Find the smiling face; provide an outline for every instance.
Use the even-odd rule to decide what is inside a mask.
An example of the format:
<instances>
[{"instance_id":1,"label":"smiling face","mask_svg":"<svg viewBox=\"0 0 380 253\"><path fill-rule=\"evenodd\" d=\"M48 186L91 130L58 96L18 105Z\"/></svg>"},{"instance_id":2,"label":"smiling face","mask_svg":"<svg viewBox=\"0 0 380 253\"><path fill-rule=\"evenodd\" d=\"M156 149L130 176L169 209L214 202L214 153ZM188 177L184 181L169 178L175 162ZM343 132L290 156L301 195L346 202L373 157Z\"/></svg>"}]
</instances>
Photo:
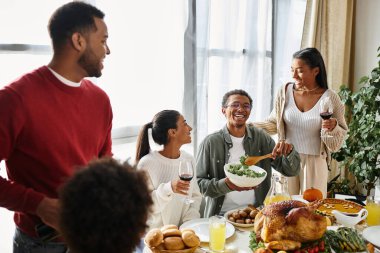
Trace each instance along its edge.
<instances>
[{"instance_id":1,"label":"smiling face","mask_svg":"<svg viewBox=\"0 0 380 253\"><path fill-rule=\"evenodd\" d=\"M94 18L95 23L97 28L96 31L88 32L90 33L86 36L87 46L85 50L82 55L78 61L79 65L87 72L87 77L100 77L102 74L103 65L103 61L106 55L111 54L107 44L108 33L106 24L102 19L98 18Z\"/></svg>"},{"instance_id":2,"label":"smiling face","mask_svg":"<svg viewBox=\"0 0 380 253\"><path fill-rule=\"evenodd\" d=\"M228 99L226 105L222 108L222 112L225 116L227 120L227 126L229 129L234 128L245 128L246 121L247 121L250 115L251 110L251 106L249 98L247 96L235 94L228 97Z\"/></svg>"},{"instance_id":3,"label":"smiling face","mask_svg":"<svg viewBox=\"0 0 380 253\"><path fill-rule=\"evenodd\" d=\"M175 129L175 136L178 142L182 144L186 144L191 143L191 135L192 127L189 126L186 121L182 115L181 114L178 118L177 123L177 129Z\"/></svg>"},{"instance_id":4,"label":"smiling face","mask_svg":"<svg viewBox=\"0 0 380 253\"><path fill-rule=\"evenodd\" d=\"M293 59L291 70L293 78L297 87L304 87L304 86L310 89L318 85L316 81L316 76L317 76L319 72L319 68L317 67L312 68L303 61L303 60L295 58L296 59Z\"/></svg>"}]
</instances>

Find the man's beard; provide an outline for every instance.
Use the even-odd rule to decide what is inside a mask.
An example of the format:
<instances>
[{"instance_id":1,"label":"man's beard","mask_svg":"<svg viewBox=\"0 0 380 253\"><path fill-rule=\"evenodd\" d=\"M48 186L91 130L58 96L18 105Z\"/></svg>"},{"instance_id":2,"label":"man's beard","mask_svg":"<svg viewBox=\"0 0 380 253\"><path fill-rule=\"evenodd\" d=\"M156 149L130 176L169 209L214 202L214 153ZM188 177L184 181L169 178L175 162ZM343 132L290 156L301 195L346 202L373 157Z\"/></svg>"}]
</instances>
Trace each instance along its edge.
<instances>
[{"instance_id":1,"label":"man's beard","mask_svg":"<svg viewBox=\"0 0 380 253\"><path fill-rule=\"evenodd\" d=\"M87 72L87 76L90 77L100 77L102 74L99 66L100 66L99 62L91 49L86 49L85 53L84 53L78 61L79 65Z\"/></svg>"}]
</instances>

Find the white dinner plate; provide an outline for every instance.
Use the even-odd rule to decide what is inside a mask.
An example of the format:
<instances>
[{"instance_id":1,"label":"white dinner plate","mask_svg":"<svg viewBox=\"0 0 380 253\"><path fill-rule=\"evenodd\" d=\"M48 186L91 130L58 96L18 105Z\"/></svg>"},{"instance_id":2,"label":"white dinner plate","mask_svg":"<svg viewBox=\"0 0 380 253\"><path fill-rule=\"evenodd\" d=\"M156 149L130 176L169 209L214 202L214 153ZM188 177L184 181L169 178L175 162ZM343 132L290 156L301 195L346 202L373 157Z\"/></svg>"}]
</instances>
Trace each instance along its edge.
<instances>
[{"instance_id":1,"label":"white dinner plate","mask_svg":"<svg viewBox=\"0 0 380 253\"><path fill-rule=\"evenodd\" d=\"M227 222L228 222L235 226L240 227L253 227L254 225L254 223L250 224L244 224L233 222L228 219L228 215L236 211L241 210L243 209L234 209L236 210L231 210L225 213L224 216ZM254 221L254 218L253 219Z\"/></svg>"},{"instance_id":2,"label":"white dinner plate","mask_svg":"<svg viewBox=\"0 0 380 253\"><path fill-rule=\"evenodd\" d=\"M208 218L202 218L198 219L195 219L188 221L184 223L180 226L180 229L186 228L190 228L194 230L195 232L199 237L202 243L203 242L209 242L209 222ZM235 230L234 226L227 222L226 223L226 239L230 237L234 234Z\"/></svg>"},{"instance_id":3,"label":"white dinner plate","mask_svg":"<svg viewBox=\"0 0 380 253\"><path fill-rule=\"evenodd\" d=\"M362 233L363 238L377 247L380 248L380 226L370 226L372 227L368 227L363 230L363 235Z\"/></svg>"}]
</instances>

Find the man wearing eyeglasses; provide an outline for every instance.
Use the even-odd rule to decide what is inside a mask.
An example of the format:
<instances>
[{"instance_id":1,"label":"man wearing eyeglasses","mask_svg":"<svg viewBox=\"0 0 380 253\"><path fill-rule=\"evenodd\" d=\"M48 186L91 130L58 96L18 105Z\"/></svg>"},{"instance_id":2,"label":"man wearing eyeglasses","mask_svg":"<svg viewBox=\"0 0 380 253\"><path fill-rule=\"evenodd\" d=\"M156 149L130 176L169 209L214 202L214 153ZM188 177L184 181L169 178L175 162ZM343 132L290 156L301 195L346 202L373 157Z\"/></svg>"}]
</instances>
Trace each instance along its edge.
<instances>
[{"instance_id":1,"label":"man wearing eyeglasses","mask_svg":"<svg viewBox=\"0 0 380 253\"><path fill-rule=\"evenodd\" d=\"M202 193L205 197L205 205L201 213L204 217L208 217L218 214L223 214L228 211L243 206L252 204L256 207L262 205L271 183L272 167L285 176L294 176L298 174L300 169L300 158L298 153L293 149L291 144L282 141L276 144L272 138L266 133L260 129L246 124L251 112L252 106L252 99L246 91L242 90L233 90L228 92L223 96L222 105L222 112L227 120L226 125L220 130L207 136L202 142L198 150L196 167L197 171L198 184ZM267 171L267 176L263 182L258 186L254 187L240 187L234 184L225 176L224 169L225 164L239 161L241 156L256 156L272 153L274 159L266 159L261 161L256 165Z\"/></svg>"}]
</instances>

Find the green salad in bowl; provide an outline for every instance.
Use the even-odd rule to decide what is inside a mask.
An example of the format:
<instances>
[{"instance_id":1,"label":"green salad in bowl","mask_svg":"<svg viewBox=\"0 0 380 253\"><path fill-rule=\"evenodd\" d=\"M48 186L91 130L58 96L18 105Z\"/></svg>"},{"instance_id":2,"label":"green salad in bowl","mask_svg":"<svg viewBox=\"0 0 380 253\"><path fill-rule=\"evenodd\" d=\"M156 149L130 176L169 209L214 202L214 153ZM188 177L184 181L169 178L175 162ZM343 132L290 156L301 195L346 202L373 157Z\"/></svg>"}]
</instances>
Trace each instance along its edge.
<instances>
[{"instance_id":1,"label":"green salad in bowl","mask_svg":"<svg viewBox=\"0 0 380 253\"><path fill-rule=\"evenodd\" d=\"M240 158L240 162L236 163L231 163L225 164L224 169L227 178L228 177L232 183L240 187L253 187L258 185L263 182L267 175L267 172L263 169L259 167L254 165L250 166L245 165L244 163L245 159L245 155Z\"/></svg>"}]
</instances>

